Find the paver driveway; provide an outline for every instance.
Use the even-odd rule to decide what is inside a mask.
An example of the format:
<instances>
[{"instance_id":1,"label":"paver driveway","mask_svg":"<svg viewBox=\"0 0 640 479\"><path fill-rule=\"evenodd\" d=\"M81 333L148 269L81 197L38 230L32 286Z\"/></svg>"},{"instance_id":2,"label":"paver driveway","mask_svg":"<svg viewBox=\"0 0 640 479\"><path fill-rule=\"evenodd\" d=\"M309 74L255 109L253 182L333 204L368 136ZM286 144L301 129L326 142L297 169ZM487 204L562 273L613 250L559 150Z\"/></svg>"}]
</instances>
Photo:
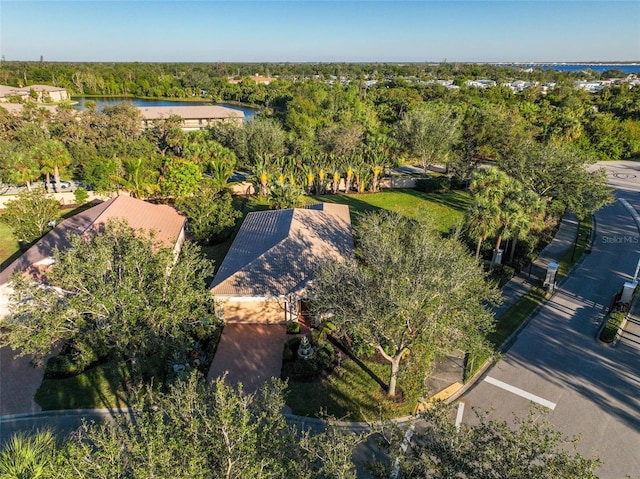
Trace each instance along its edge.
<instances>
[{"instance_id":1,"label":"paver driveway","mask_svg":"<svg viewBox=\"0 0 640 479\"><path fill-rule=\"evenodd\" d=\"M245 392L253 392L272 377L280 377L283 347L287 338L285 325L277 324L228 324L224 328L216 354L209 371L208 379L213 380L227 373L226 380L230 384L242 383Z\"/></svg>"}]
</instances>

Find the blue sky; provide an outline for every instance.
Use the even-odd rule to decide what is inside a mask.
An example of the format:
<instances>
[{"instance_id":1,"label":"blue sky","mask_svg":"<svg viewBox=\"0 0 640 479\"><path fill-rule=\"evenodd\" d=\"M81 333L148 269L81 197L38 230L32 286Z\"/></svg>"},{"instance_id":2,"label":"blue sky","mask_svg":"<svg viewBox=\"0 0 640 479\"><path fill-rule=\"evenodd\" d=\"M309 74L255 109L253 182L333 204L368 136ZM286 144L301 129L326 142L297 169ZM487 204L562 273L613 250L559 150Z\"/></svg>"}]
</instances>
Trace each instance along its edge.
<instances>
[{"instance_id":1,"label":"blue sky","mask_svg":"<svg viewBox=\"0 0 640 479\"><path fill-rule=\"evenodd\" d=\"M640 61L640 1L482 1L433 1L423 0L405 1L277 0L185 1L63 1L0 0L0 53L7 60L39 60L41 55L48 61L248 62L373 62L469 61L476 62L525 61Z\"/></svg>"}]
</instances>

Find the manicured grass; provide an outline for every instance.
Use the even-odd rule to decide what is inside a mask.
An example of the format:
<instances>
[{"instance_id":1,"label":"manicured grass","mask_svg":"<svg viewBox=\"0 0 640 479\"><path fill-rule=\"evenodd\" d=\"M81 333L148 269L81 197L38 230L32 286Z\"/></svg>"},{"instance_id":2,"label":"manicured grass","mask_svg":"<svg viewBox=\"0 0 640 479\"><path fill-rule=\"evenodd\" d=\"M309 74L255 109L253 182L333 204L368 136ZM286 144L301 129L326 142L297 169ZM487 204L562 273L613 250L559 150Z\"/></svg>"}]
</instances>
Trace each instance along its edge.
<instances>
[{"instance_id":1,"label":"manicured grass","mask_svg":"<svg viewBox=\"0 0 640 479\"><path fill-rule=\"evenodd\" d=\"M388 380L390 366L372 361L362 361L370 372L366 371L353 360L345 358L337 368L325 379L310 383L296 382L288 382L287 403L297 415L317 417L323 413L340 420L360 421L396 418L412 414L416 407L421 392L418 384L399 381L398 386L404 393L404 401L398 401L387 398L385 390L381 386L371 375L372 374L384 382Z\"/></svg>"},{"instance_id":2,"label":"manicured grass","mask_svg":"<svg viewBox=\"0 0 640 479\"><path fill-rule=\"evenodd\" d=\"M310 198L325 202L346 204L350 207L352 223L357 226L359 216L366 212L387 209L412 218L431 220L436 228L443 233L449 233L462 219L464 212L471 202L471 198L468 192L459 190L442 193L425 193L410 189L395 189L378 193L325 195Z\"/></svg>"},{"instance_id":3,"label":"manicured grass","mask_svg":"<svg viewBox=\"0 0 640 479\"><path fill-rule=\"evenodd\" d=\"M109 361L91 368L79 375L63 379L44 379L35 395L36 402L45 410L96 408L110 408L127 407L129 401L122 382L131 376L124 363Z\"/></svg>"},{"instance_id":4,"label":"manicured grass","mask_svg":"<svg viewBox=\"0 0 640 479\"><path fill-rule=\"evenodd\" d=\"M508 310L496 324L496 328L488 337L491 344L498 348L506 341L529 316L547 298L549 293L544 289L540 287L535 287Z\"/></svg>"},{"instance_id":5,"label":"manicured grass","mask_svg":"<svg viewBox=\"0 0 640 479\"><path fill-rule=\"evenodd\" d=\"M0 222L0 269L2 269L8 265L12 261L19 256L20 252L18 243L12 233L12 230L6 225Z\"/></svg>"}]
</instances>

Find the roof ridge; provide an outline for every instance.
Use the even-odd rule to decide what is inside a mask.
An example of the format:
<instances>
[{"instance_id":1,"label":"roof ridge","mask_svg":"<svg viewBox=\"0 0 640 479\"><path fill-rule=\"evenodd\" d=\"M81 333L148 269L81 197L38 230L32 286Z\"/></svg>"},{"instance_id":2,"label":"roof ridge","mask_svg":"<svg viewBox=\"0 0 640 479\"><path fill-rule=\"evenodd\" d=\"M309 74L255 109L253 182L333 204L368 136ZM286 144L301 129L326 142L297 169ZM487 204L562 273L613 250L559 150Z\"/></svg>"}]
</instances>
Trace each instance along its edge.
<instances>
[{"instance_id":1,"label":"roof ridge","mask_svg":"<svg viewBox=\"0 0 640 479\"><path fill-rule=\"evenodd\" d=\"M98 221L113 204L116 199L120 197L120 195L119 195L114 198L111 198L105 202L108 203L100 213L90 222L89 223L81 233L80 236L82 236L86 234L89 230L93 228L95 224L97 224Z\"/></svg>"}]
</instances>

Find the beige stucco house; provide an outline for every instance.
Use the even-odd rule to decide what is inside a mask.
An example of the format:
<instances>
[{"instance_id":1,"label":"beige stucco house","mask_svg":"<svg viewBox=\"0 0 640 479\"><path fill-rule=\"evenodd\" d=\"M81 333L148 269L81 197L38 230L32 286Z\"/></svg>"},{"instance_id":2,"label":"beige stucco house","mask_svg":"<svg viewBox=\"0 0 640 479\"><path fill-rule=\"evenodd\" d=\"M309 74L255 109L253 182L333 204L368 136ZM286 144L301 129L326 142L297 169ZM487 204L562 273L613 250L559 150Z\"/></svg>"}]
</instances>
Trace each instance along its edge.
<instances>
[{"instance_id":1,"label":"beige stucco house","mask_svg":"<svg viewBox=\"0 0 640 479\"><path fill-rule=\"evenodd\" d=\"M156 205L127 196L121 195L103 202L61 222L3 270L0 274L0 318L8 314L9 297L12 291L10 279L14 272L24 272L37 277L38 273L53 263L53 255L55 248L64 249L70 246L68 239L70 235L83 235L92 230L103 228L110 220L124 220L135 230L154 231L154 240L163 246L171 248L177 255L185 238L185 226L186 218L168 205Z\"/></svg>"},{"instance_id":2,"label":"beige stucco house","mask_svg":"<svg viewBox=\"0 0 640 479\"><path fill-rule=\"evenodd\" d=\"M25 87L15 87L0 85L0 103L8 102L16 98L22 101L34 101L44 103L57 103L69 99L67 89L48 85L32 85Z\"/></svg>"},{"instance_id":3,"label":"beige stucco house","mask_svg":"<svg viewBox=\"0 0 640 479\"><path fill-rule=\"evenodd\" d=\"M239 126L243 123L245 116L243 111L217 105L202 105L200 106L179 106L157 107L146 107L140 108L143 118L143 127L150 128L159 120L166 119L174 115L180 116L183 120L182 130L191 131L204 129L217 123L231 123Z\"/></svg>"},{"instance_id":4,"label":"beige stucco house","mask_svg":"<svg viewBox=\"0 0 640 479\"><path fill-rule=\"evenodd\" d=\"M322 262L329 260L339 261L353 255L354 247L348 206L324 203L301 208L253 212L247 215L228 253L217 272L210 287L220 307L218 312L227 323L281 323L297 319L300 311L300 302L305 296L306 287L312 279L314 271Z\"/></svg>"}]
</instances>

